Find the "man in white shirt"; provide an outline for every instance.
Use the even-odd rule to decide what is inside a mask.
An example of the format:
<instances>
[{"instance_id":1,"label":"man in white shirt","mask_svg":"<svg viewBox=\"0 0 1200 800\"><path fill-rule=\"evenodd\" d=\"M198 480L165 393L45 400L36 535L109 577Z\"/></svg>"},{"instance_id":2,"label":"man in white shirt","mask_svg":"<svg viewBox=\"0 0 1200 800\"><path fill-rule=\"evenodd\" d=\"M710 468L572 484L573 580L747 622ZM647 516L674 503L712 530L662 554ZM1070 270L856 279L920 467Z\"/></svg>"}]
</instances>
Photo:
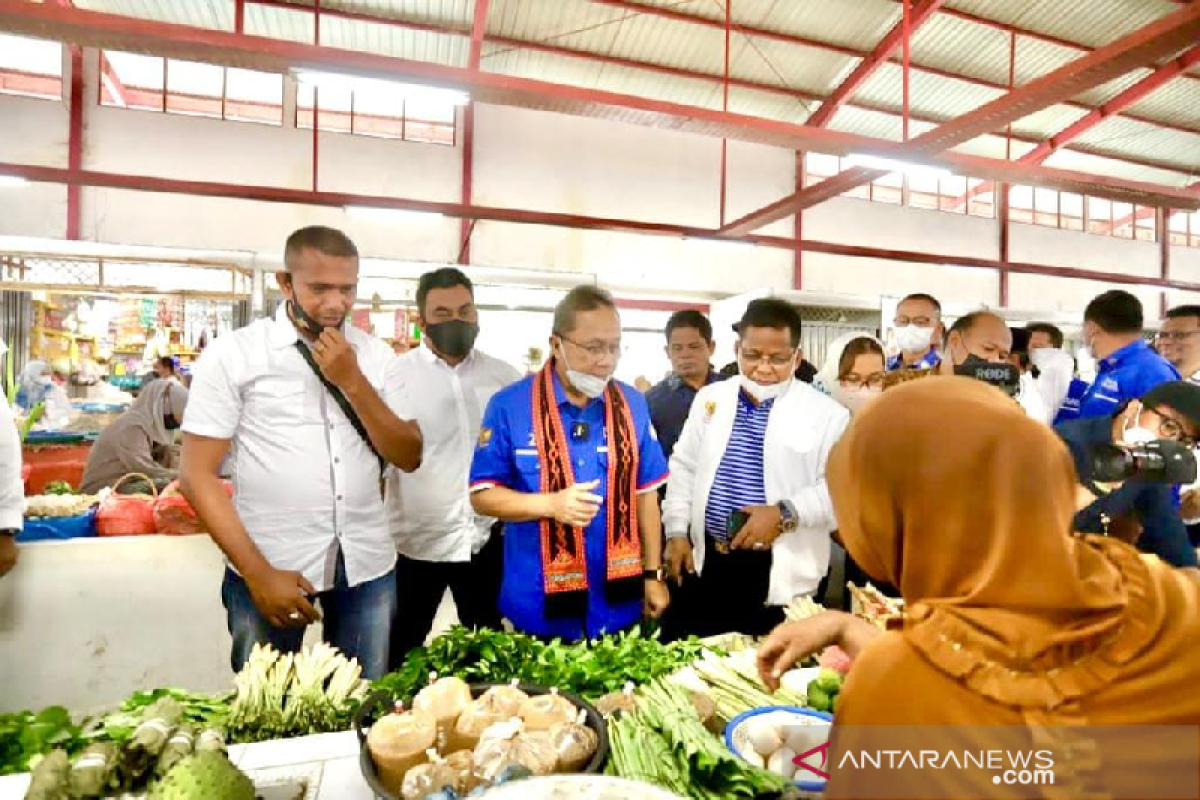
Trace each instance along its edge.
<instances>
[{"instance_id":1,"label":"man in white shirt","mask_svg":"<svg viewBox=\"0 0 1200 800\"><path fill-rule=\"evenodd\" d=\"M396 570L397 614L391 634L391 669L399 668L409 650L423 644L447 589L452 593L460 622L469 628L500 627L498 600L501 572L501 544L494 519L477 515L471 506L468 479L484 411L495 392L521 378L516 368L473 347L480 328L471 281L462 271L448 266L422 275L415 295L423 339L421 346L401 356L394 402L398 414L419 424L425 444L420 468L389 480L387 503L391 528L399 555Z\"/></svg>"},{"instance_id":2,"label":"man in white shirt","mask_svg":"<svg viewBox=\"0 0 1200 800\"><path fill-rule=\"evenodd\" d=\"M799 358L802 320L797 309L779 298L751 301L738 327L737 356L741 378L707 386L698 392L670 462L670 479L663 508L667 571L679 588L676 614L664 622L669 638L688 633L711 635L733 630L763 635L783 619L783 607L799 596L812 596L828 571L835 518L824 475L827 457L849 423L850 415L843 406L794 376Z\"/></svg>"},{"instance_id":3,"label":"man in white shirt","mask_svg":"<svg viewBox=\"0 0 1200 800\"><path fill-rule=\"evenodd\" d=\"M300 649L306 626L321 619L313 604L320 600L326 640L362 664L365 677L376 678L386 671L390 628L395 608L394 555L381 488L387 463L414 470L421 463L422 437L417 424L399 419L383 400L398 377L398 363L386 343L343 325L357 295L358 251L344 233L325 227L308 227L291 234L285 249L286 271L277 276L286 301L275 316L215 340L197 363L184 425L181 488L229 560L222 591L233 641L232 666L240 670L256 643L270 643L285 653ZM227 454L232 455L235 495L231 501L217 476Z\"/></svg>"}]
</instances>

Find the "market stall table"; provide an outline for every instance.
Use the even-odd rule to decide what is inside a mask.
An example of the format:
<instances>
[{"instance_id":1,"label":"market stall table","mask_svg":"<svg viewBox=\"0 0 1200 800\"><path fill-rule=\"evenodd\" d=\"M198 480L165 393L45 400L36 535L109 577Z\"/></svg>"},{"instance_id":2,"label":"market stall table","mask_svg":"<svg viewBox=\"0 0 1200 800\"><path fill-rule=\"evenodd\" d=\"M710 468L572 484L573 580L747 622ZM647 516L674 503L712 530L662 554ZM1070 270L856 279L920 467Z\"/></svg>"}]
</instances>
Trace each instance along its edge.
<instances>
[{"instance_id":1,"label":"market stall table","mask_svg":"<svg viewBox=\"0 0 1200 800\"><path fill-rule=\"evenodd\" d=\"M30 470L26 483L26 494L42 494L47 484L53 481L65 481L75 488L81 484L90 451L95 439L94 435L78 433L50 431L46 432L32 431L24 442L22 456L23 462Z\"/></svg>"}]
</instances>

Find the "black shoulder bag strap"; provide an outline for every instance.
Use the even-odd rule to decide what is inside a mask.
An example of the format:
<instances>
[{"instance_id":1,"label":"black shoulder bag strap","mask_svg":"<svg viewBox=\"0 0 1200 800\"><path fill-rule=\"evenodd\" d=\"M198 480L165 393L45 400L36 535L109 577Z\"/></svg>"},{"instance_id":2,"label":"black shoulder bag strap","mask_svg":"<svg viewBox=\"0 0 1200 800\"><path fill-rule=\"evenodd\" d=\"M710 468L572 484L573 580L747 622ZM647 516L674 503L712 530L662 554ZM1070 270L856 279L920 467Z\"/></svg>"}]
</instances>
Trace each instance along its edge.
<instances>
[{"instance_id":1,"label":"black shoulder bag strap","mask_svg":"<svg viewBox=\"0 0 1200 800\"><path fill-rule=\"evenodd\" d=\"M340 408L352 426L379 462L381 487L387 463L372 442L364 424L342 391L325 377L317 364L310 348L298 340L295 346L313 372Z\"/></svg>"}]
</instances>

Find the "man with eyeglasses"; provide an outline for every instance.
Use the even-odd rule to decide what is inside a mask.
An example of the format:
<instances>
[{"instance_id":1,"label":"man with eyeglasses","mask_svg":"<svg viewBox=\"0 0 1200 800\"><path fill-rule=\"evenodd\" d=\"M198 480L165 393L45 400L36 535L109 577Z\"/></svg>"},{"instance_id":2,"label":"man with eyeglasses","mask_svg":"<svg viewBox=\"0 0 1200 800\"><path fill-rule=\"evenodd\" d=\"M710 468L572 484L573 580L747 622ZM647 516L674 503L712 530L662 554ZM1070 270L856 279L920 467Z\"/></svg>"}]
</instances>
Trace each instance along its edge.
<instances>
[{"instance_id":1,"label":"man with eyeglasses","mask_svg":"<svg viewBox=\"0 0 1200 800\"><path fill-rule=\"evenodd\" d=\"M900 352L889 360L887 367L889 371L908 369L918 370L936 368L942 360L937 347L946 332L942 321L942 308L940 302L930 294L917 293L907 296L898 304L894 321L894 334Z\"/></svg>"},{"instance_id":2,"label":"man with eyeglasses","mask_svg":"<svg viewBox=\"0 0 1200 800\"><path fill-rule=\"evenodd\" d=\"M698 393L671 460L671 476L663 509L667 543L667 570L680 591L675 596L685 608L668 628L670 636L686 633L708 635L735 630L752 634L765 633L783 619L783 608L795 598L814 594L828 570L834 515L825 479L826 458L849 422L849 412L830 397L794 377L801 338L801 318L794 306L776 297L751 301L737 327L739 378L707 386Z\"/></svg>"},{"instance_id":3,"label":"man with eyeglasses","mask_svg":"<svg viewBox=\"0 0 1200 800\"><path fill-rule=\"evenodd\" d=\"M1200 305L1186 305L1171 309L1167 314L1157 338L1159 353L1176 367L1185 380L1195 384L1200 384Z\"/></svg>"},{"instance_id":4,"label":"man with eyeglasses","mask_svg":"<svg viewBox=\"0 0 1200 800\"><path fill-rule=\"evenodd\" d=\"M1159 385L1137 400L1131 401L1114 416L1074 420L1059 424L1055 429L1070 449L1080 481L1080 504L1074 523L1076 531L1118 536L1134 543L1141 551L1156 555L1164 561L1180 568L1197 567L1197 554L1190 541L1176 503L1174 486L1132 478L1115 487L1097 485L1092 479L1092 448L1098 445L1116 444L1129 447L1164 439L1194 447L1200 428L1200 387L1180 380Z\"/></svg>"},{"instance_id":5,"label":"man with eyeglasses","mask_svg":"<svg viewBox=\"0 0 1200 800\"><path fill-rule=\"evenodd\" d=\"M555 309L550 345L552 357L540 371L498 392L487 405L470 474L473 507L478 514L505 521L500 611L517 630L539 636L574 640L629 628L646 615L658 618L670 603L662 562L662 529L657 490L668 479L667 463L654 432L645 398L633 387L613 379L621 354L621 322L612 296L594 286L579 286L567 294Z\"/></svg>"}]
</instances>

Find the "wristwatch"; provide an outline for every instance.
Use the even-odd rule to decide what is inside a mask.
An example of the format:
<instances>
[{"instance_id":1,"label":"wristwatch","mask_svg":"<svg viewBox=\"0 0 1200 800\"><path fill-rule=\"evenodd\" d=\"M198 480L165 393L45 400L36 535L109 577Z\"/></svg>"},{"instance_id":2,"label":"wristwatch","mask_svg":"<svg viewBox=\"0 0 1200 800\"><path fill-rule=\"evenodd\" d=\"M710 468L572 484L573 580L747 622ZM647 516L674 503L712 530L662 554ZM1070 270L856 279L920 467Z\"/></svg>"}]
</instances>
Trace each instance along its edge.
<instances>
[{"instance_id":1,"label":"wristwatch","mask_svg":"<svg viewBox=\"0 0 1200 800\"><path fill-rule=\"evenodd\" d=\"M646 580L653 580L659 582L665 582L666 574L664 568L660 567L652 569L645 569L643 572L643 578Z\"/></svg>"},{"instance_id":2,"label":"wristwatch","mask_svg":"<svg viewBox=\"0 0 1200 800\"><path fill-rule=\"evenodd\" d=\"M798 521L789 503L782 501L776 504L781 513L780 526L781 533L788 533L794 531L798 526Z\"/></svg>"}]
</instances>

